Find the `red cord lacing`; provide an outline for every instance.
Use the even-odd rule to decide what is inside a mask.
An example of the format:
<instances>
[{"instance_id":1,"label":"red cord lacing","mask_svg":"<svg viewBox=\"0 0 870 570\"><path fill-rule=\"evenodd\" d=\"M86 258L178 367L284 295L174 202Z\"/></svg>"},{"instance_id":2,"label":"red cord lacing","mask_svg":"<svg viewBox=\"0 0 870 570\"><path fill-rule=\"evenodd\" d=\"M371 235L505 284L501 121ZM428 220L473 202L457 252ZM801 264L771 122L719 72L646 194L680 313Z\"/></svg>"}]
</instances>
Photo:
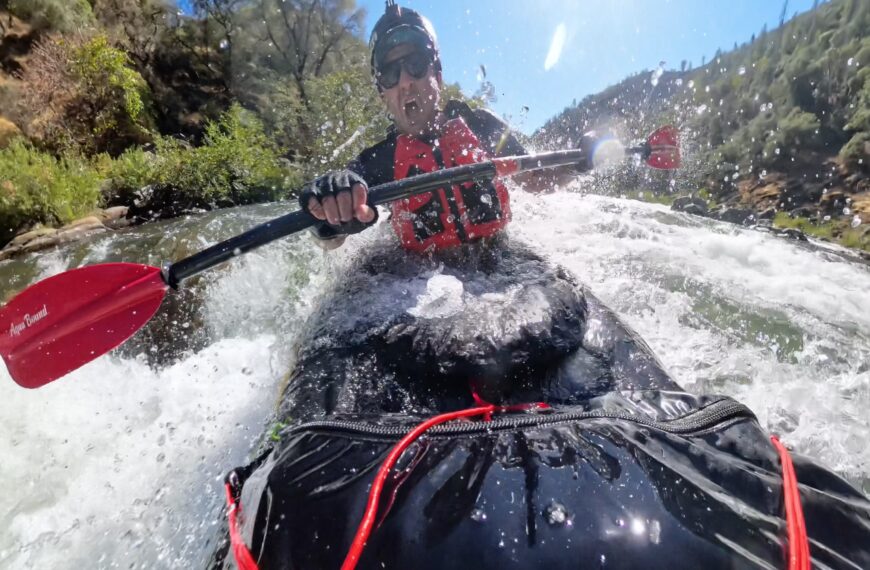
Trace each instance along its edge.
<instances>
[{"instance_id":1,"label":"red cord lacing","mask_svg":"<svg viewBox=\"0 0 870 570\"><path fill-rule=\"evenodd\" d=\"M228 516L230 540L234 557L240 570L258 570L258 566L243 539L239 530L237 514L241 507L241 503L234 500L232 487L228 482L225 487L228 505Z\"/></svg>"},{"instance_id":2,"label":"red cord lacing","mask_svg":"<svg viewBox=\"0 0 870 570\"><path fill-rule=\"evenodd\" d=\"M483 405L474 408L441 414L418 425L395 445L379 469L371 488L365 512L348 553L342 566L342 570L354 570L372 530L377 513L380 496L389 473L404 451L429 428L452 420L483 416L485 421L490 421L493 413L534 409L545 409L549 407L546 403L523 404L508 406L498 406L486 403L474 392L475 402ZM779 454L783 471L783 484L788 540L788 570L811 570L811 562L808 539L795 470L789 453L776 436L771 436L771 441ZM258 565L245 544L238 527L237 515L242 506L234 499L231 487L228 483L226 487L230 536L233 554L240 570L258 570Z\"/></svg>"},{"instance_id":3,"label":"red cord lacing","mask_svg":"<svg viewBox=\"0 0 870 570\"><path fill-rule=\"evenodd\" d=\"M521 404L508 406L498 406L491 404L487 404L474 392L475 402L485 404L478 407L442 414L429 419L415 427L396 444L378 470L370 491L367 506L348 553L342 565L342 570L354 570L371 532L377 514L379 500L385 482L392 468L406 449L428 429L439 424L457 419L483 416L485 421L490 421L493 413L512 411L523 411L531 409L544 409L550 407L544 403Z\"/></svg>"},{"instance_id":4,"label":"red cord lacing","mask_svg":"<svg viewBox=\"0 0 870 570\"><path fill-rule=\"evenodd\" d=\"M797 478L792 460L788 451L776 436L771 436L771 441L779 454L783 473L783 488L787 525L789 570L811 570L811 560L805 522L801 504Z\"/></svg>"}]
</instances>

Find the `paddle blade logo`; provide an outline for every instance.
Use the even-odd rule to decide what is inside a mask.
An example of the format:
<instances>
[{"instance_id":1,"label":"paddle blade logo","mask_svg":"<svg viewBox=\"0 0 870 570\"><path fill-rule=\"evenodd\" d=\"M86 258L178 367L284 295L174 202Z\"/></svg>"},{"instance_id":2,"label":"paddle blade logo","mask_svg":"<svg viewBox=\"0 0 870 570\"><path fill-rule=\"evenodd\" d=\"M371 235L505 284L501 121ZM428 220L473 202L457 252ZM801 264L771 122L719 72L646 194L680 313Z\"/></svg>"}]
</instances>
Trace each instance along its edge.
<instances>
[{"instance_id":1,"label":"paddle blade logo","mask_svg":"<svg viewBox=\"0 0 870 570\"><path fill-rule=\"evenodd\" d=\"M10 326L10 331L9 333L10 337L15 336L20 336L23 331L28 327L29 327L48 316L48 307L44 304L41 310L34 314L35 315L26 314L23 321L17 324L13 322Z\"/></svg>"},{"instance_id":2,"label":"paddle blade logo","mask_svg":"<svg viewBox=\"0 0 870 570\"><path fill-rule=\"evenodd\" d=\"M110 263L79 268L46 279L29 287L0 309L0 353L13 380L25 388L36 388L57 379L118 346L144 325L159 308L167 288L157 267L124 263Z\"/></svg>"}]
</instances>

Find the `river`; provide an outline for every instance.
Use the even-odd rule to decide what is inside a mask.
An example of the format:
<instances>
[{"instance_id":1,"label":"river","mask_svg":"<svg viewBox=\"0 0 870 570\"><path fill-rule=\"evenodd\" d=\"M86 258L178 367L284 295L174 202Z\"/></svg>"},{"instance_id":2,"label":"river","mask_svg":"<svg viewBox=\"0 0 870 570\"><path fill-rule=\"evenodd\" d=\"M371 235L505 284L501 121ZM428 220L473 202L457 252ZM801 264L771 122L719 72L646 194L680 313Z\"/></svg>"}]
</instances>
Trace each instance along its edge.
<instances>
[{"instance_id":1,"label":"river","mask_svg":"<svg viewBox=\"0 0 870 570\"><path fill-rule=\"evenodd\" d=\"M153 321L122 348L39 390L18 388L0 364L0 475L5 491L0 497L0 568L201 568L214 546L224 501L222 478L229 469L245 462L270 420L279 386L291 366L292 341L320 292L352 265L359 251L391 238L386 223L351 239L341 251L327 254L313 248L307 235L291 237L248 254L185 284L185 291L171 296ZM870 301L870 268L839 248L790 241L761 232L670 211L662 206L567 191L541 196L515 193L511 238L527 242L575 274L644 338L677 381L691 392L728 394L749 405L767 427L797 451L812 456L870 494ZM221 211L105 234L60 249L0 263L0 300L36 280L85 264L122 260L157 265L189 254L287 211L287 204L270 204Z\"/></svg>"}]
</instances>

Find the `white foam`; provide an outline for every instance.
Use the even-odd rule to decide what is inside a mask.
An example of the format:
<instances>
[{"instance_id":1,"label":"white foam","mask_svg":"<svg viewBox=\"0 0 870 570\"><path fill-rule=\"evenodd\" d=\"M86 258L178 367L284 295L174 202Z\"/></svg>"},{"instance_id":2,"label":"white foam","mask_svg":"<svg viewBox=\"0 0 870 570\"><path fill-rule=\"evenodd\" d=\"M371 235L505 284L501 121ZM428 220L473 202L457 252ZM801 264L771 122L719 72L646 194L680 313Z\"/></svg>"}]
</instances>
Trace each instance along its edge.
<instances>
[{"instance_id":1,"label":"white foam","mask_svg":"<svg viewBox=\"0 0 870 570\"><path fill-rule=\"evenodd\" d=\"M149 561L156 566L170 566L168 559L158 564L158 558L192 556L206 539L222 494L221 478L230 467L243 461L253 439L260 436L274 398L275 367L271 357L273 337L264 336L250 340L226 339L172 367L156 373L141 362L104 357L39 390L29 391L17 387L4 373L0 379L0 411L6 434L0 441L4 484L8 492L0 494L0 509L9 525L0 536L0 566L11 568L127 567ZM186 545L184 535L195 539Z\"/></svg>"},{"instance_id":2,"label":"white foam","mask_svg":"<svg viewBox=\"0 0 870 570\"><path fill-rule=\"evenodd\" d=\"M464 288L462 282L453 276L437 274L427 280L425 291L416 298L417 304L406 311L415 317L432 318L445 318L455 315L464 308L463 300Z\"/></svg>"},{"instance_id":3,"label":"white foam","mask_svg":"<svg viewBox=\"0 0 870 570\"><path fill-rule=\"evenodd\" d=\"M751 407L766 427L783 435L785 441L860 484L870 480L870 449L858 444L870 435L870 327L870 271L866 266L757 231L672 212L663 206L575 193L560 193L536 196L515 192L511 234L536 245L579 277L643 337L680 384L695 392L718 392L734 396Z\"/></svg>"}]
</instances>

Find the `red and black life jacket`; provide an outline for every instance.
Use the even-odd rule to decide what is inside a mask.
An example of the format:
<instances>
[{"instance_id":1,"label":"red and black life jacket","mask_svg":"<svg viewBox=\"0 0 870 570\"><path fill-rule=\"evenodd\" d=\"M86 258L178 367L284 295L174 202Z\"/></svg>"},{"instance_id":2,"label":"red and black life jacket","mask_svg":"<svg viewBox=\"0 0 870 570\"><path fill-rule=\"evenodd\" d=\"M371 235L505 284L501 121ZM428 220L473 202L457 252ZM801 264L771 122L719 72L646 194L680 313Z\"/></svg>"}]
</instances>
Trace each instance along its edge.
<instances>
[{"instance_id":1,"label":"red and black life jacket","mask_svg":"<svg viewBox=\"0 0 870 570\"><path fill-rule=\"evenodd\" d=\"M420 252L454 247L470 241L494 235L507 225L511 217L508 191L500 179L484 182L472 182L454 185L394 202L391 206L393 226L405 249ZM408 135L397 136L394 158L394 180L442 169L479 162L490 159L479 140L462 118L453 118L445 123L440 137L430 143Z\"/></svg>"}]
</instances>

